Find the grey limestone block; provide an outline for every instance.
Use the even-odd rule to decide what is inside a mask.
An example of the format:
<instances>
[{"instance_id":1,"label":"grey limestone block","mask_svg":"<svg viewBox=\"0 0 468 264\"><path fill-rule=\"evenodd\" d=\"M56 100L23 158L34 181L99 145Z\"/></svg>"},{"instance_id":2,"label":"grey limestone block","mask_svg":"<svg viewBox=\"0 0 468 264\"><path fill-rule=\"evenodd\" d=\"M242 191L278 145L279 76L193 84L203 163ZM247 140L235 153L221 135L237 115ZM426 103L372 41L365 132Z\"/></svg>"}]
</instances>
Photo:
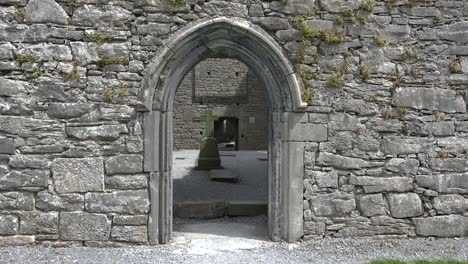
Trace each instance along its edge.
<instances>
[{"instance_id":1,"label":"grey limestone block","mask_svg":"<svg viewBox=\"0 0 468 264\"><path fill-rule=\"evenodd\" d=\"M102 214L96 214L84 212L60 212L60 230L59 228L60 235L60 239L66 241L86 241L90 240L99 241L104 241L109 240L110 232L111 228L111 224L106 215Z\"/></svg>"},{"instance_id":2,"label":"grey limestone block","mask_svg":"<svg viewBox=\"0 0 468 264\"><path fill-rule=\"evenodd\" d=\"M1 214L0 217L0 235L16 235L18 232L19 227L18 222L18 217L14 215Z\"/></svg>"},{"instance_id":3,"label":"grey limestone block","mask_svg":"<svg viewBox=\"0 0 468 264\"><path fill-rule=\"evenodd\" d=\"M105 164L106 172L108 175L119 174L129 174L142 172L143 168L142 169L143 159L142 155L130 154L128 155L120 155L108 158Z\"/></svg>"},{"instance_id":4,"label":"grey limestone block","mask_svg":"<svg viewBox=\"0 0 468 264\"><path fill-rule=\"evenodd\" d=\"M59 158L52 161L52 171L56 192L61 193L85 192L94 191L104 191L104 167L102 158Z\"/></svg>"},{"instance_id":5,"label":"grey limestone block","mask_svg":"<svg viewBox=\"0 0 468 264\"><path fill-rule=\"evenodd\" d=\"M148 213L149 209L149 201L148 190L144 189L145 190L135 190L119 191L115 191L111 193L87 193L85 197L85 207L87 211L91 212L108 213L137 214L143 214Z\"/></svg>"},{"instance_id":6,"label":"grey limestone block","mask_svg":"<svg viewBox=\"0 0 468 264\"><path fill-rule=\"evenodd\" d=\"M416 234L423 236L446 237L460 237L468 235L468 218L460 215L446 215L444 216L438 216L423 218L414 218L413 221L416 227Z\"/></svg>"},{"instance_id":7,"label":"grey limestone block","mask_svg":"<svg viewBox=\"0 0 468 264\"><path fill-rule=\"evenodd\" d=\"M51 23L64 25L68 25L68 17L67 13L63 9L56 1L52 0L30 0L27 5L26 8L25 20L28 22L39 23Z\"/></svg>"},{"instance_id":8,"label":"grey limestone block","mask_svg":"<svg viewBox=\"0 0 468 264\"><path fill-rule=\"evenodd\" d=\"M398 218L406 218L418 216L422 215L424 211L423 212L422 202L419 196L415 193L401 193L399 194L389 194L388 199L390 207L390 211L393 217Z\"/></svg>"},{"instance_id":9,"label":"grey limestone block","mask_svg":"<svg viewBox=\"0 0 468 264\"><path fill-rule=\"evenodd\" d=\"M113 226L111 231L111 235L110 236L111 240L126 242L147 243L148 241L147 227L145 226Z\"/></svg>"}]
</instances>

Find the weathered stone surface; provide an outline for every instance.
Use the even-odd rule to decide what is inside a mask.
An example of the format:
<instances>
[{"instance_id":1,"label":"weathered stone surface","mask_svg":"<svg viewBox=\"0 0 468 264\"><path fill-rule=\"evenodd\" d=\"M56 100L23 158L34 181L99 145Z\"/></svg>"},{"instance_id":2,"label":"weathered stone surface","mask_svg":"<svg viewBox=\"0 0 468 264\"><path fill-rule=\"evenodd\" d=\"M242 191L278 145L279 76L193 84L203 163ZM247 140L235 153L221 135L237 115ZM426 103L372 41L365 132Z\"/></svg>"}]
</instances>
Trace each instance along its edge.
<instances>
[{"instance_id":1,"label":"weathered stone surface","mask_svg":"<svg viewBox=\"0 0 468 264\"><path fill-rule=\"evenodd\" d=\"M446 195L441 195L437 197L434 198L433 203L434 208L437 212L439 214L463 214L467 209L468 211L468 200L463 197L463 196L456 194L448 194Z\"/></svg>"},{"instance_id":2,"label":"weathered stone surface","mask_svg":"<svg viewBox=\"0 0 468 264\"><path fill-rule=\"evenodd\" d=\"M0 123L3 126L0 126L0 131L8 134L17 135L21 137L41 137L46 131L48 135L58 135L62 136L63 130L63 125L58 122L52 120L48 120L28 118L13 116L0 116Z\"/></svg>"},{"instance_id":3,"label":"weathered stone surface","mask_svg":"<svg viewBox=\"0 0 468 264\"><path fill-rule=\"evenodd\" d=\"M111 224L106 215L102 214L95 214L83 212L60 212L60 238L65 241L74 240L82 241L89 240L99 241L108 240L109 238L111 228Z\"/></svg>"},{"instance_id":4,"label":"weathered stone surface","mask_svg":"<svg viewBox=\"0 0 468 264\"><path fill-rule=\"evenodd\" d=\"M462 22L458 22L450 24L451 25L444 26L439 30L437 34L439 37L441 39L453 41L460 44L464 44L468 43L468 24L467 20Z\"/></svg>"},{"instance_id":5,"label":"weathered stone surface","mask_svg":"<svg viewBox=\"0 0 468 264\"><path fill-rule=\"evenodd\" d=\"M286 3L279 1L275 1L271 2L269 6L271 10L287 14L296 15L306 14L307 13L313 11L314 6L315 4L315 0L291 0Z\"/></svg>"},{"instance_id":6,"label":"weathered stone surface","mask_svg":"<svg viewBox=\"0 0 468 264\"><path fill-rule=\"evenodd\" d=\"M31 87L27 82L16 80L12 80L2 77L0 77L0 96L16 96L27 91L31 89Z\"/></svg>"},{"instance_id":7,"label":"weathered stone surface","mask_svg":"<svg viewBox=\"0 0 468 264\"><path fill-rule=\"evenodd\" d=\"M341 193L337 191L333 193L327 194L321 194L314 196L310 199L310 205L313 212L316 216L342 216L350 214L352 210L356 209L356 204L353 194Z\"/></svg>"},{"instance_id":8,"label":"weathered stone surface","mask_svg":"<svg viewBox=\"0 0 468 264\"><path fill-rule=\"evenodd\" d=\"M4 138L0 137L0 154L15 154L15 147L13 139L9 138ZM0 81L1 83L1 79Z\"/></svg>"},{"instance_id":9,"label":"weathered stone surface","mask_svg":"<svg viewBox=\"0 0 468 264\"><path fill-rule=\"evenodd\" d=\"M330 120L330 128L334 130L341 131L354 131L359 127L360 123L358 119L354 116L344 113L334 113L336 114L332 114L329 116Z\"/></svg>"},{"instance_id":10,"label":"weathered stone surface","mask_svg":"<svg viewBox=\"0 0 468 264\"><path fill-rule=\"evenodd\" d=\"M296 123L292 125L290 132L290 136L291 140L298 141L312 141L319 142L326 141L328 137L328 130L326 125L322 124Z\"/></svg>"},{"instance_id":11,"label":"weathered stone surface","mask_svg":"<svg viewBox=\"0 0 468 264\"><path fill-rule=\"evenodd\" d=\"M422 127L421 132L426 135L429 134L429 135L438 136L450 136L455 134L455 126L453 121L448 121L450 122L433 122L427 123Z\"/></svg>"},{"instance_id":12,"label":"weathered stone surface","mask_svg":"<svg viewBox=\"0 0 468 264\"><path fill-rule=\"evenodd\" d=\"M50 168L50 161L46 158L48 157L37 155L15 155L10 157L9 166L13 167L14 168L22 168L41 169L46 169Z\"/></svg>"},{"instance_id":13,"label":"weathered stone surface","mask_svg":"<svg viewBox=\"0 0 468 264\"><path fill-rule=\"evenodd\" d=\"M49 179L50 172L45 170L33 170L25 169L27 170L18 171L14 170L7 174L0 176L0 190L10 190L26 188L47 188Z\"/></svg>"},{"instance_id":14,"label":"weathered stone surface","mask_svg":"<svg viewBox=\"0 0 468 264\"><path fill-rule=\"evenodd\" d=\"M233 17L247 17L248 13L247 6L243 4L233 2L215 1L212 1L205 3L204 7L203 5L205 11L210 15L215 15Z\"/></svg>"},{"instance_id":15,"label":"weathered stone surface","mask_svg":"<svg viewBox=\"0 0 468 264\"><path fill-rule=\"evenodd\" d=\"M367 102L363 100L359 100L351 98L345 97L341 98L340 96L334 103L334 107L338 110L349 112L352 112L363 116L374 115L379 112L378 111L378 105ZM387 121L387 122L392 120L384 120Z\"/></svg>"},{"instance_id":16,"label":"weathered stone surface","mask_svg":"<svg viewBox=\"0 0 468 264\"><path fill-rule=\"evenodd\" d=\"M110 193L87 193L85 197L86 209L91 212L104 212L108 213L112 212L116 213L133 214L140 214L147 213L149 209L149 205L148 194L147 190L134 190L130 191L117 191Z\"/></svg>"},{"instance_id":17,"label":"weathered stone surface","mask_svg":"<svg viewBox=\"0 0 468 264\"><path fill-rule=\"evenodd\" d=\"M388 199L390 207L390 211L393 217L398 218L406 218L418 216L423 214L422 202L418 195L414 193L405 193L403 194L389 194Z\"/></svg>"},{"instance_id":18,"label":"weathered stone surface","mask_svg":"<svg viewBox=\"0 0 468 264\"><path fill-rule=\"evenodd\" d=\"M56 79L53 79L45 77L42 77L38 79L37 90L35 94L37 97L46 99L44 98L50 99L54 101L66 102L67 101L74 102L72 101L76 101L68 95L65 91L65 89L67 86L66 84Z\"/></svg>"},{"instance_id":19,"label":"weathered stone surface","mask_svg":"<svg viewBox=\"0 0 468 264\"><path fill-rule=\"evenodd\" d=\"M38 23L50 23L66 25L68 24L68 15L59 4L53 0L30 0L27 5L26 8L25 21L29 22Z\"/></svg>"},{"instance_id":20,"label":"weathered stone surface","mask_svg":"<svg viewBox=\"0 0 468 264\"><path fill-rule=\"evenodd\" d=\"M332 12L343 12L349 9L354 10L359 8L363 1L361 0L339 1L341 0L320 0L319 2L321 7L326 10Z\"/></svg>"},{"instance_id":21,"label":"weathered stone surface","mask_svg":"<svg viewBox=\"0 0 468 264\"><path fill-rule=\"evenodd\" d=\"M97 50L98 45L96 43L86 42L71 42L70 44L74 58L82 65L99 62L98 61L100 60Z\"/></svg>"},{"instance_id":22,"label":"weathered stone surface","mask_svg":"<svg viewBox=\"0 0 468 264\"><path fill-rule=\"evenodd\" d=\"M466 112L466 105L462 97L452 90L448 89L433 89L425 88L407 87L402 88L397 88L395 91L395 96L396 104L402 106L420 110L421 109L435 111L448 112L446 113Z\"/></svg>"},{"instance_id":23,"label":"weathered stone surface","mask_svg":"<svg viewBox=\"0 0 468 264\"><path fill-rule=\"evenodd\" d=\"M288 29L284 30L279 30L276 32L276 36L278 40L278 41L282 42L293 41L297 41L301 40L302 37L300 31L299 31L295 29Z\"/></svg>"},{"instance_id":24,"label":"weathered stone surface","mask_svg":"<svg viewBox=\"0 0 468 264\"><path fill-rule=\"evenodd\" d=\"M84 196L77 194L53 194L46 191L40 191L36 196L36 208L45 211L79 211L83 210L84 206Z\"/></svg>"},{"instance_id":25,"label":"weathered stone surface","mask_svg":"<svg viewBox=\"0 0 468 264\"><path fill-rule=\"evenodd\" d=\"M227 213L227 207L225 201L219 201L215 202L211 201L186 201L182 202L178 202L174 204L173 209L173 213L174 217L181 218L185 218L206 219L224 217Z\"/></svg>"},{"instance_id":26,"label":"weathered stone surface","mask_svg":"<svg viewBox=\"0 0 468 264\"><path fill-rule=\"evenodd\" d=\"M261 4L256 4L252 3L249 8L249 16L252 17L257 17L264 16L264 12L263 8Z\"/></svg>"},{"instance_id":27,"label":"weathered stone surface","mask_svg":"<svg viewBox=\"0 0 468 264\"><path fill-rule=\"evenodd\" d=\"M33 42L46 41L48 36L48 29L46 25L32 25L30 26L22 24L20 25L0 25L0 40L10 42L24 42L28 43Z\"/></svg>"},{"instance_id":28,"label":"weathered stone surface","mask_svg":"<svg viewBox=\"0 0 468 264\"><path fill-rule=\"evenodd\" d=\"M394 172L402 176L413 175L415 175L418 171L419 165L419 161L416 159L408 159L396 158L392 158L386 163L384 168L387 170Z\"/></svg>"},{"instance_id":29,"label":"weathered stone surface","mask_svg":"<svg viewBox=\"0 0 468 264\"><path fill-rule=\"evenodd\" d=\"M68 46L64 45L51 44L41 43L42 44L31 45L26 47L19 50L18 53L19 54L27 56L27 55L34 56L38 59L44 61L49 61L53 60L62 61L71 61L73 58L71 50Z\"/></svg>"},{"instance_id":30,"label":"weathered stone surface","mask_svg":"<svg viewBox=\"0 0 468 264\"><path fill-rule=\"evenodd\" d=\"M288 22L287 19L278 18L276 17L259 17L254 19L257 23L268 30L274 31L279 30L287 29L290 27Z\"/></svg>"},{"instance_id":31,"label":"weathered stone surface","mask_svg":"<svg viewBox=\"0 0 468 264\"><path fill-rule=\"evenodd\" d=\"M107 159L105 167L107 175L117 174L122 173L120 174L138 173L143 171L142 167L143 157L140 155L130 154L132 155L121 155L112 157Z\"/></svg>"},{"instance_id":32,"label":"weathered stone surface","mask_svg":"<svg viewBox=\"0 0 468 264\"><path fill-rule=\"evenodd\" d=\"M375 166L376 164L358 158L354 158L337 155L325 152L320 152L317 162L322 165L329 166L340 169L358 169Z\"/></svg>"},{"instance_id":33,"label":"weathered stone surface","mask_svg":"<svg viewBox=\"0 0 468 264\"><path fill-rule=\"evenodd\" d=\"M363 216L370 217L378 215L385 215L388 210L386 207L386 203L384 198L382 194L374 194L370 195L366 195L358 199L358 207L360 211Z\"/></svg>"},{"instance_id":34,"label":"weathered stone surface","mask_svg":"<svg viewBox=\"0 0 468 264\"><path fill-rule=\"evenodd\" d=\"M129 226L138 225L146 225L148 220L148 217L145 215L116 215L115 217L114 215L113 224L116 225L125 225Z\"/></svg>"},{"instance_id":35,"label":"weathered stone surface","mask_svg":"<svg viewBox=\"0 0 468 264\"><path fill-rule=\"evenodd\" d=\"M438 145L448 152L458 154L468 151L468 140L467 138L459 137L449 137L445 138L441 138L437 140Z\"/></svg>"},{"instance_id":36,"label":"weathered stone surface","mask_svg":"<svg viewBox=\"0 0 468 264\"><path fill-rule=\"evenodd\" d=\"M440 11L437 8L433 7L412 7L410 10L410 14L414 16L431 17L438 16L440 15Z\"/></svg>"},{"instance_id":37,"label":"weathered stone surface","mask_svg":"<svg viewBox=\"0 0 468 264\"><path fill-rule=\"evenodd\" d=\"M416 175L416 181L417 185L437 191L443 193L453 193L464 194L468 193L468 174L467 173L463 174L449 174L427 175Z\"/></svg>"},{"instance_id":38,"label":"weathered stone surface","mask_svg":"<svg viewBox=\"0 0 468 264\"><path fill-rule=\"evenodd\" d=\"M360 135L358 136L353 138L353 142L354 146L360 150L365 151L374 152L380 150L380 141L376 139L369 135Z\"/></svg>"},{"instance_id":39,"label":"weathered stone surface","mask_svg":"<svg viewBox=\"0 0 468 264\"><path fill-rule=\"evenodd\" d=\"M50 117L62 119L78 118L88 113L92 110L93 104L89 104L67 103L50 103L48 109L47 108L47 113Z\"/></svg>"},{"instance_id":40,"label":"weathered stone surface","mask_svg":"<svg viewBox=\"0 0 468 264\"><path fill-rule=\"evenodd\" d=\"M440 159L442 158L434 158L430 160L430 167L435 170L441 171L456 172L467 172L468 170L468 160L464 159L454 158Z\"/></svg>"},{"instance_id":41,"label":"weathered stone surface","mask_svg":"<svg viewBox=\"0 0 468 264\"><path fill-rule=\"evenodd\" d=\"M84 192L93 191L103 191L104 187L104 170L102 158L86 158L80 159L76 158L58 158L53 161L52 170L56 191L59 193Z\"/></svg>"},{"instance_id":42,"label":"weathered stone surface","mask_svg":"<svg viewBox=\"0 0 468 264\"><path fill-rule=\"evenodd\" d=\"M16 235L18 232L18 217L13 215L0 214L0 235Z\"/></svg>"},{"instance_id":43,"label":"weathered stone surface","mask_svg":"<svg viewBox=\"0 0 468 264\"><path fill-rule=\"evenodd\" d=\"M386 154L400 155L405 154L412 154L421 153L427 151L432 142L432 140L424 138L410 138L390 137L390 136L384 138L382 142L382 151Z\"/></svg>"},{"instance_id":44,"label":"weathered stone surface","mask_svg":"<svg viewBox=\"0 0 468 264\"><path fill-rule=\"evenodd\" d=\"M27 245L35 243L34 242L34 236L8 236L6 237L0 237L0 246L3 247L10 247Z\"/></svg>"},{"instance_id":45,"label":"weathered stone surface","mask_svg":"<svg viewBox=\"0 0 468 264\"><path fill-rule=\"evenodd\" d=\"M115 176L106 177L105 182L106 189L119 189L123 190L127 189L138 189L147 188L148 184L148 180L146 175L113 175Z\"/></svg>"},{"instance_id":46,"label":"weathered stone surface","mask_svg":"<svg viewBox=\"0 0 468 264\"><path fill-rule=\"evenodd\" d=\"M34 208L34 198L33 193L25 192L27 193L17 192L2 192L4 193L0 193L0 209L3 210L33 210Z\"/></svg>"},{"instance_id":47,"label":"weathered stone surface","mask_svg":"<svg viewBox=\"0 0 468 264\"><path fill-rule=\"evenodd\" d=\"M167 34L170 32L170 25L161 23L149 23L147 24L138 26L138 33L144 35L148 35L159 36Z\"/></svg>"},{"instance_id":48,"label":"weathered stone surface","mask_svg":"<svg viewBox=\"0 0 468 264\"><path fill-rule=\"evenodd\" d=\"M122 124L120 125L105 125L89 127L66 127L66 132L68 136L81 140L87 140L91 139L96 140L115 140L120 137L120 134L124 134L128 133L127 125Z\"/></svg>"},{"instance_id":49,"label":"weathered stone surface","mask_svg":"<svg viewBox=\"0 0 468 264\"><path fill-rule=\"evenodd\" d=\"M363 186L365 193L390 192L405 192L413 190L413 179L405 177L380 178L364 176L351 176L349 182L354 185Z\"/></svg>"},{"instance_id":50,"label":"weathered stone surface","mask_svg":"<svg viewBox=\"0 0 468 264\"><path fill-rule=\"evenodd\" d=\"M107 105L100 105L100 114L101 112L100 118L104 120L109 120L113 121L118 120L129 120L134 117L135 111L135 109L131 107L124 105L105 104Z\"/></svg>"},{"instance_id":51,"label":"weathered stone surface","mask_svg":"<svg viewBox=\"0 0 468 264\"><path fill-rule=\"evenodd\" d=\"M304 234L309 235L322 235L325 233L326 227L325 223L323 222L305 222L304 225Z\"/></svg>"},{"instance_id":52,"label":"weathered stone surface","mask_svg":"<svg viewBox=\"0 0 468 264\"><path fill-rule=\"evenodd\" d=\"M146 226L115 226L112 228L111 235L111 239L117 241L133 242L138 243L146 243L148 239L147 228Z\"/></svg>"},{"instance_id":53,"label":"weathered stone surface","mask_svg":"<svg viewBox=\"0 0 468 264\"><path fill-rule=\"evenodd\" d=\"M32 211L30 212L25 212L21 214L20 219L20 227L19 234L28 234L32 235L37 234L54 234L58 233L58 212L43 213L43 212Z\"/></svg>"},{"instance_id":54,"label":"weathered stone surface","mask_svg":"<svg viewBox=\"0 0 468 264\"><path fill-rule=\"evenodd\" d=\"M14 21L16 17L16 9L14 6L6 7L0 6L0 22L4 22L9 23Z\"/></svg>"},{"instance_id":55,"label":"weathered stone surface","mask_svg":"<svg viewBox=\"0 0 468 264\"><path fill-rule=\"evenodd\" d=\"M99 45L97 50L98 54L101 58L122 59L123 59L127 60L129 55L129 47L127 43L105 43L101 45Z\"/></svg>"},{"instance_id":56,"label":"weathered stone surface","mask_svg":"<svg viewBox=\"0 0 468 264\"><path fill-rule=\"evenodd\" d=\"M318 186L322 188L330 187L331 188L337 188L338 186L338 176L336 171L324 172L316 171L312 171L312 175L315 179Z\"/></svg>"},{"instance_id":57,"label":"weathered stone surface","mask_svg":"<svg viewBox=\"0 0 468 264\"><path fill-rule=\"evenodd\" d=\"M79 7L74 10L72 20L72 24L76 25L92 27L103 28L111 28L115 26L120 26L124 25L129 22L131 12L119 6L113 5L105 5L101 6L89 5L84 5Z\"/></svg>"},{"instance_id":58,"label":"weathered stone surface","mask_svg":"<svg viewBox=\"0 0 468 264\"><path fill-rule=\"evenodd\" d=\"M126 147L128 152L131 153L140 153L144 150L143 145L143 141L141 138L137 137L127 137L126 140Z\"/></svg>"},{"instance_id":59,"label":"weathered stone surface","mask_svg":"<svg viewBox=\"0 0 468 264\"><path fill-rule=\"evenodd\" d=\"M359 237L366 236L393 235L397 234L406 235L410 235L414 233L414 228L409 221L400 219L396 219L391 217L385 216L375 216L370 219L362 217L358 217L350 218L346 219L346 227L339 230L337 234L334 234L335 237Z\"/></svg>"},{"instance_id":60,"label":"weathered stone surface","mask_svg":"<svg viewBox=\"0 0 468 264\"><path fill-rule=\"evenodd\" d=\"M379 32L381 36L382 37L388 41L399 41L403 40L408 39L410 35L411 29L408 25L387 25Z\"/></svg>"},{"instance_id":61,"label":"weathered stone surface","mask_svg":"<svg viewBox=\"0 0 468 264\"><path fill-rule=\"evenodd\" d=\"M464 236L468 234L468 218L458 215L448 215L446 216L437 216L426 218L418 218L412 219L416 227L416 234L423 236L448 237L459 237Z\"/></svg>"},{"instance_id":62,"label":"weathered stone surface","mask_svg":"<svg viewBox=\"0 0 468 264\"><path fill-rule=\"evenodd\" d=\"M0 44L0 59L7 59L5 60L13 59L13 51L15 48L12 44L8 43L4 43L6 44Z\"/></svg>"}]
</instances>

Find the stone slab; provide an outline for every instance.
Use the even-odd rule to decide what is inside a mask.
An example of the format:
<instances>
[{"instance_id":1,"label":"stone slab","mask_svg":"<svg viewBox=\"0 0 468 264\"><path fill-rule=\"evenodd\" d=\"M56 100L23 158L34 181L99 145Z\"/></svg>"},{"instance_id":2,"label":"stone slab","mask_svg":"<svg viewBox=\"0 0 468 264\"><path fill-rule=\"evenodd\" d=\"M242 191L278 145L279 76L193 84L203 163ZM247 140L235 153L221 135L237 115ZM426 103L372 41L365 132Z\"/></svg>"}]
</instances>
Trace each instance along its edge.
<instances>
[{"instance_id":1,"label":"stone slab","mask_svg":"<svg viewBox=\"0 0 468 264\"><path fill-rule=\"evenodd\" d=\"M104 241L109 239L111 228L111 224L106 215L102 214L95 214L83 212L61 212L60 215L60 239L67 241L84 241L89 240L100 241Z\"/></svg>"},{"instance_id":2,"label":"stone slab","mask_svg":"<svg viewBox=\"0 0 468 264\"><path fill-rule=\"evenodd\" d=\"M416 234L423 236L446 237L460 237L468 235L468 218L460 215L447 215L445 216L437 216L425 218L417 218L413 219L413 223L415 224L416 228Z\"/></svg>"},{"instance_id":3,"label":"stone slab","mask_svg":"<svg viewBox=\"0 0 468 264\"><path fill-rule=\"evenodd\" d=\"M250 216L267 215L268 211L268 204L263 201L230 201L226 203L227 207L227 215L230 216Z\"/></svg>"},{"instance_id":4,"label":"stone slab","mask_svg":"<svg viewBox=\"0 0 468 264\"><path fill-rule=\"evenodd\" d=\"M76 158L58 158L53 161L52 166L52 170L56 192L61 193L85 192L94 191L104 191L104 167L102 158L84 158L80 159Z\"/></svg>"},{"instance_id":5,"label":"stone slab","mask_svg":"<svg viewBox=\"0 0 468 264\"><path fill-rule=\"evenodd\" d=\"M183 218L189 218L206 219L222 217L226 214L226 206L224 202L206 201L198 201L196 202L178 202L174 203L173 211L174 213L174 217Z\"/></svg>"},{"instance_id":6,"label":"stone slab","mask_svg":"<svg viewBox=\"0 0 468 264\"><path fill-rule=\"evenodd\" d=\"M239 181L239 174L234 171L233 171L226 169L214 169L209 171L209 176L212 181L217 181L232 182L234 183Z\"/></svg>"}]
</instances>

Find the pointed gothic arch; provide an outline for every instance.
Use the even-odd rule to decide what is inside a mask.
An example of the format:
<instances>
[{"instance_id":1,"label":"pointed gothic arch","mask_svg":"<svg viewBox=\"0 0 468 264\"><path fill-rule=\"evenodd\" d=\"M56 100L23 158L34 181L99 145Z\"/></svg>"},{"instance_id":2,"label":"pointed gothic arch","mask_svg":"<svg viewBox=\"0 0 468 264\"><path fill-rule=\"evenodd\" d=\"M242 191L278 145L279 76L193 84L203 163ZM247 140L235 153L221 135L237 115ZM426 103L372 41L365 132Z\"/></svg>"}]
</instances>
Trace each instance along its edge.
<instances>
[{"instance_id":1,"label":"pointed gothic arch","mask_svg":"<svg viewBox=\"0 0 468 264\"><path fill-rule=\"evenodd\" d=\"M165 243L170 240L172 229L172 181L171 177L172 155L172 129L173 103L177 88L189 70L205 58L219 56L236 58L250 67L265 84L268 94L270 115L269 142L269 167L268 171L269 187L268 203L269 235L272 240L294 241L302 237L303 209L303 143L290 141L290 130L293 123L292 112L302 112L307 106L301 99L301 86L288 59L283 55L281 47L264 30L244 19L219 17L202 20L189 25L175 33L161 46L151 64L146 71L138 97L138 110L144 112L143 128L144 138L144 170L150 173L150 196L151 208L148 233L150 244Z\"/></svg>"}]
</instances>

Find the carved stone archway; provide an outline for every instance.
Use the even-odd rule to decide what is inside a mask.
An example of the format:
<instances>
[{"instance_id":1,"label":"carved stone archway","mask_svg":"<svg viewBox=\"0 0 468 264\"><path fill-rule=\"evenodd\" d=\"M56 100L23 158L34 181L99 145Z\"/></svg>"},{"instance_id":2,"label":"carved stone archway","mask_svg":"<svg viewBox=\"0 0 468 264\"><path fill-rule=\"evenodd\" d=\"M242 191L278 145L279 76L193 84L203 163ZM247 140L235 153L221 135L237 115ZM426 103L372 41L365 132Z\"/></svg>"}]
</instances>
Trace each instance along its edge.
<instances>
[{"instance_id":1,"label":"carved stone archway","mask_svg":"<svg viewBox=\"0 0 468 264\"><path fill-rule=\"evenodd\" d=\"M300 84L288 59L283 55L281 47L265 31L246 20L235 18L217 17L196 22L177 32L160 48L152 63L147 69L138 97L138 110L144 112L144 170L150 173L150 194L151 210L149 220L148 238L151 244L164 243L170 241L172 230L172 185L171 172L172 160L173 102L179 84L190 69L205 58L218 56L237 58L251 68L264 83L268 92L270 116L269 138L268 203L269 235L272 240L296 241L302 236L303 228L303 143L291 141L290 136L291 127L295 125L295 115L291 112L301 112L307 106L301 99Z\"/></svg>"}]
</instances>

